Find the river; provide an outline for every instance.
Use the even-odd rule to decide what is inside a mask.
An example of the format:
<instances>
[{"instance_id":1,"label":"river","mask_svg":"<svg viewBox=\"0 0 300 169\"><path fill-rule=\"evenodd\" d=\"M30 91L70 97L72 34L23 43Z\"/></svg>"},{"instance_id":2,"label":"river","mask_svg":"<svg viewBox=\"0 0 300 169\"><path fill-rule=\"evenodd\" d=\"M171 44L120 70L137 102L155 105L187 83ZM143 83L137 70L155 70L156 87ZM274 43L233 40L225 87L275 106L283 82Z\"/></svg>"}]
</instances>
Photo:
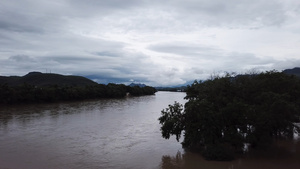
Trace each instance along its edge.
<instances>
[{"instance_id":1,"label":"river","mask_svg":"<svg viewBox=\"0 0 300 169\"><path fill-rule=\"evenodd\" d=\"M107 99L78 102L46 104L9 106L0 108L0 169L53 169L79 169L83 168L96 169L102 168L143 169L194 168L212 169L215 168L225 169L244 168L291 168L300 169L300 147L299 138L292 141L279 142L269 151L252 152L248 155L231 162L222 162L206 161L198 154L183 150L178 142L172 137L168 140L162 139L160 131L160 126L157 119L160 117L160 111L176 101L184 103L184 99L185 93L177 92L157 92L154 96L128 97L121 99Z\"/></svg>"}]
</instances>

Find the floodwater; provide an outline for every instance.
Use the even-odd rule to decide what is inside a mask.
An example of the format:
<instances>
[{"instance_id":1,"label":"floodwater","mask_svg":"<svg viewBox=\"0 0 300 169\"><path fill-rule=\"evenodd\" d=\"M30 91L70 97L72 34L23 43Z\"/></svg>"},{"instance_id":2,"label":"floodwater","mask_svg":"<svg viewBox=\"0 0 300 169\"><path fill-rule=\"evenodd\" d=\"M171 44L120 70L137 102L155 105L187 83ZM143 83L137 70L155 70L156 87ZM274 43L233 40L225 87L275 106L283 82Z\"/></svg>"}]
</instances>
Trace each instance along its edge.
<instances>
[{"instance_id":1,"label":"floodwater","mask_svg":"<svg viewBox=\"0 0 300 169\"><path fill-rule=\"evenodd\" d=\"M215 168L226 169L266 168L279 169L283 168L296 169L300 169L300 143L299 139L278 142L273 148L267 151L254 151L232 162L222 162L206 161L198 154L183 150L178 142L172 137L168 140L162 139L160 131L160 125L157 120L160 115L160 111L176 101L184 103L183 97L186 93L174 92L157 92L154 96L129 97L122 99L106 99L94 101L31 105L26 105L0 108L0 169L53 169L79 169L83 168L96 169L102 168L139 169L149 169L190 168L211 169Z\"/></svg>"}]
</instances>

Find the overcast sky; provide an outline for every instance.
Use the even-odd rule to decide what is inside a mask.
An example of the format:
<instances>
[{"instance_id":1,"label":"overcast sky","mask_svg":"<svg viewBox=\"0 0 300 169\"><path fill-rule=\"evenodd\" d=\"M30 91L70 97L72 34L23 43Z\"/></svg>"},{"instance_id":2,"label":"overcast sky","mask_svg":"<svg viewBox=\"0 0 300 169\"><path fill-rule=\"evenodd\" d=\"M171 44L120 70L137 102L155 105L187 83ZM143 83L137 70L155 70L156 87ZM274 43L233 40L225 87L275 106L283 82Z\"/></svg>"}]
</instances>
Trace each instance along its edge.
<instances>
[{"instance_id":1,"label":"overcast sky","mask_svg":"<svg viewBox=\"0 0 300 169\"><path fill-rule=\"evenodd\" d=\"M70 75L80 75L87 76L101 83L114 81L125 83L138 82L156 86L184 84L188 81L196 79L206 79L212 74L227 72L243 73L254 70L281 70L300 66L300 0L295 0L0 0L0 75L17 75L22 76L31 71L49 72Z\"/></svg>"}]
</instances>

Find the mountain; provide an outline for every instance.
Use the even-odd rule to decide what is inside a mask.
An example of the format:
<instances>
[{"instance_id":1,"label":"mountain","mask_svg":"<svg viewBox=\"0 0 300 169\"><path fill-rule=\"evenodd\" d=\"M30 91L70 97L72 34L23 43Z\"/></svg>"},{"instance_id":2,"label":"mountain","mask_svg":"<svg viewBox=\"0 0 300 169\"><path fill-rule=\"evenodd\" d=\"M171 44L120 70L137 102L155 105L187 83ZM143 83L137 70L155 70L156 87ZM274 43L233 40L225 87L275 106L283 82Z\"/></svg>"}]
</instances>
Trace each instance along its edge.
<instances>
[{"instance_id":1,"label":"mountain","mask_svg":"<svg viewBox=\"0 0 300 169\"><path fill-rule=\"evenodd\" d=\"M286 69L282 72L287 74L296 75L298 77L300 77L300 67L296 67L292 69Z\"/></svg>"},{"instance_id":2,"label":"mountain","mask_svg":"<svg viewBox=\"0 0 300 169\"><path fill-rule=\"evenodd\" d=\"M159 86L155 87L156 90L161 91L177 91L181 92L186 90L187 86L193 84L193 82L196 80L189 80L191 81L187 81L186 83L180 85L166 86Z\"/></svg>"},{"instance_id":3,"label":"mountain","mask_svg":"<svg viewBox=\"0 0 300 169\"><path fill-rule=\"evenodd\" d=\"M78 86L94 85L98 84L97 83L91 80L81 76L75 76L71 75L69 76L57 74L49 73L34 72L30 72L24 76L8 76L10 77L4 76L0 76L0 84L6 84L14 86L21 85L25 83L28 84L36 86L40 86L59 85Z\"/></svg>"},{"instance_id":4,"label":"mountain","mask_svg":"<svg viewBox=\"0 0 300 169\"><path fill-rule=\"evenodd\" d=\"M145 84L137 83L131 83L129 86L131 87L138 86L142 88L142 87L146 87L146 85Z\"/></svg>"},{"instance_id":5,"label":"mountain","mask_svg":"<svg viewBox=\"0 0 300 169\"><path fill-rule=\"evenodd\" d=\"M187 86L182 86L180 87L155 87L156 90L161 91L170 91L177 92L181 92L186 90Z\"/></svg>"}]
</instances>

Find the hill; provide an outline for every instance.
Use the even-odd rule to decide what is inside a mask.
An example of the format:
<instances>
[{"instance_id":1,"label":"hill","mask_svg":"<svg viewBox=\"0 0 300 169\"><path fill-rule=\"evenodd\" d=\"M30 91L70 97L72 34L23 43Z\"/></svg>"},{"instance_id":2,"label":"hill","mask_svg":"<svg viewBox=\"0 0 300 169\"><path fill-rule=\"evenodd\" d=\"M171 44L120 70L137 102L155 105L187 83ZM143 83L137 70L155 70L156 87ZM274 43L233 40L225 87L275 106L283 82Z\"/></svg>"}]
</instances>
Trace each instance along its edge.
<instances>
[{"instance_id":1,"label":"hill","mask_svg":"<svg viewBox=\"0 0 300 169\"><path fill-rule=\"evenodd\" d=\"M142 87L146 87L146 85L145 84L137 83L132 83L128 86L133 87L138 86L142 88Z\"/></svg>"},{"instance_id":2,"label":"hill","mask_svg":"<svg viewBox=\"0 0 300 169\"><path fill-rule=\"evenodd\" d=\"M97 85L97 83L91 80L84 77L71 75L69 76L57 74L49 73L34 72L30 72L24 76L8 76L10 77L4 76L0 76L0 84L7 84L12 86L16 86L24 84L24 83L36 86L49 86L54 85L65 86L63 85L70 86L80 86L93 85Z\"/></svg>"},{"instance_id":3,"label":"hill","mask_svg":"<svg viewBox=\"0 0 300 169\"><path fill-rule=\"evenodd\" d=\"M297 75L295 76L300 77L300 67L296 67L292 69L286 69L282 72L286 74Z\"/></svg>"},{"instance_id":4,"label":"hill","mask_svg":"<svg viewBox=\"0 0 300 169\"><path fill-rule=\"evenodd\" d=\"M182 92L186 90L187 86L182 86L180 87L155 87L156 90L161 91L167 91L178 92Z\"/></svg>"}]
</instances>

